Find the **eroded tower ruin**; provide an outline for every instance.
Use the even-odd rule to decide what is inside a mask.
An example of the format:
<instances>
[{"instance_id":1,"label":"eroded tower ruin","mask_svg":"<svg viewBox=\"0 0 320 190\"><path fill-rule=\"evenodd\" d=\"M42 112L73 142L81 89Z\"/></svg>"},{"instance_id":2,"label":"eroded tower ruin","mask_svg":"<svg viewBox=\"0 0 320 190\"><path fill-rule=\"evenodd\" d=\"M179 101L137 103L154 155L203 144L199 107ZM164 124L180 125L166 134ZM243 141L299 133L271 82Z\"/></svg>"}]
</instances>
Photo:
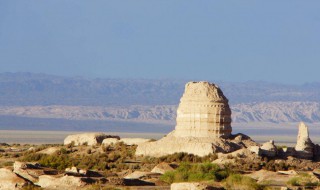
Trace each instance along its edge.
<instances>
[{"instance_id":1,"label":"eroded tower ruin","mask_svg":"<svg viewBox=\"0 0 320 190\"><path fill-rule=\"evenodd\" d=\"M249 145L255 144L250 138L244 135L231 135L231 111L228 104L228 99L223 94L220 88L214 84L207 82L190 82L186 84L184 93L181 99L177 112L176 127L173 131L158 141L144 143L137 146L136 155L154 156L156 157L180 152L184 152L200 156L204 156L216 152L231 152L246 146Z\"/></svg>"},{"instance_id":2,"label":"eroded tower ruin","mask_svg":"<svg viewBox=\"0 0 320 190\"><path fill-rule=\"evenodd\" d=\"M231 112L230 108L228 104L228 100L223 94L223 93L217 85L207 82L190 82L185 85L185 90L180 102L177 112L176 125L174 135L178 137L219 137L223 136L228 137L231 133L232 130L231 125Z\"/></svg>"}]
</instances>

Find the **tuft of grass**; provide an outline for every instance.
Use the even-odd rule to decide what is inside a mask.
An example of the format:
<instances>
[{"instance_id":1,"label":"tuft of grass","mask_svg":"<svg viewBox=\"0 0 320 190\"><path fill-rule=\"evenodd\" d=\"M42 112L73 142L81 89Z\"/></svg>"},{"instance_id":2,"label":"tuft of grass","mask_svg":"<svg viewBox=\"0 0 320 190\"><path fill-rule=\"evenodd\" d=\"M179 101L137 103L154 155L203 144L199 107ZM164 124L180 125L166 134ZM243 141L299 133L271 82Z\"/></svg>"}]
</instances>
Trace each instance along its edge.
<instances>
[{"instance_id":1,"label":"tuft of grass","mask_svg":"<svg viewBox=\"0 0 320 190\"><path fill-rule=\"evenodd\" d=\"M255 180L247 176L245 176L238 174L232 174L227 178L226 179L225 184L225 188L228 190L235 190L233 189L240 190L263 190L263 186L258 184Z\"/></svg>"},{"instance_id":2,"label":"tuft of grass","mask_svg":"<svg viewBox=\"0 0 320 190\"><path fill-rule=\"evenodd\" d=\"M14 162L12 161L7 161L5 162L0 164L0 169L2 167L13 166Z\"/></svg>"},{"instance_id":3,"label":"tuft of grass","mask_svg":"<svg viewBox=\"0 0 320 190\"><path fill-rule=\"evenodd\" d=\"M299 174L298 176L290 178L287 182L288 185L293 186L310 186L308 187L315 186L319 186L320 184L320 183L312 179L312 176L308 174L304 173L303 174Z\"/></svg>"}]
</instances>

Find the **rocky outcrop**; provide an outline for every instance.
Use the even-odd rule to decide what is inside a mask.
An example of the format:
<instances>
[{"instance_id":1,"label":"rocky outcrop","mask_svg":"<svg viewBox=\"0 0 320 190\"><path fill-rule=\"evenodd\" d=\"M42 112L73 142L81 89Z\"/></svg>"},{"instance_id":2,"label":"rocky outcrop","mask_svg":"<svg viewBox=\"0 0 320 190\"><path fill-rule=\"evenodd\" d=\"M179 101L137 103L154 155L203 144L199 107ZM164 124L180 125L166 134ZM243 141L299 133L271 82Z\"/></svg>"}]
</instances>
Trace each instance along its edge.
<instances>
[{"instance_id":1,"label":"rocky outcrop","mask_svg":"<svg viewBox=\"0 0 320 190\"><path fill-rule=\"evenodd\" d=\"M64 145L70 144L73 143L77 146L87 144L85 145L90 145L90 146L94 145L101 144L104 139L109 138L115 138L119 139L119 137L117 136L108 135L103 133L82 133L84 134L79 134L71 135L67 136L64 141Z\"/></svg>"},{"instance_id":2,"label":"rocky outcrop","mask_svg":"<svg viewBox=\"0 0 320 190\"><path fill-rule=\"evenodd\" d=\"M296 176L294 175L286 175L276 172L264 170L258 170L260 171L255 171L249 174L246 174L246 176L250 177L256 180L257 180L258 183L267 181L271 183L268 185L285 186L288 180L293 176Z\"/></svg>"},{"instance_id":3,"label":"rocky outcrop","mask_svg":"<svg viewBox=\"0 0 320 190\"><path fill-rule=\"evenodd\" d=\"M16 174L9 169L5 168L0 168L0 189L3 190L10 190L21 189L23 186L27 185L27 181L22 178L21 178Z\"/></svg>"},{"instance_id":4,"label":"rocky outcrop","mask_svg":"<svg viewBox=\"0 0 320 190\"><path fill-rule=\"evenodd\" d=\"M115 138L106 138L108 139L104 139L102 142L103 145L112 145L113 143L113 145L117 143L119 143L119 139Z\"/></svg>"},{"instance_id":5,"label":"rocky outcrop","mask_svg":"<svg viewBox=\"0 0 320 190\"><path fill-rule=\"evenodd\" d=\"M153 174L152 172L136 171L134 171L134 172L125 176L124 179L140 179L142 178Z\"/></svg>"},{"instance_id":6,"label":"rocky outcrop","mask_svg":"<svg viewBox=\"0 0 320 190\"><path fill-rule=\"evenodd\" d=\"M23 162L15 161L13 165L14 170L12 171L17 174L25 179L26 179L34 183L34 182L38 181L38 177L41 175L44 175L44 171L41 169L39 164L35 163L27 163Z\"/></svg>"},{"instance_id":7,"label":"rocky outcrop","mask_svg":"<svg viewBox=\"0 0 320 190\"><path fill-rule=\"evenodd\" d=\"M261 155L261 150L259 146L252 146L248 147L248 149L249 151L258 155Z\"/></svg>"},{"instance_id":8,"label":"rocky outcrop","mask_svg":"<svg viewBox=\"0 0 320 190\"><path fill-rule=\"evenodd\" d=\"M231 135L231 111L228 104L228 99L223 94L220 88L214 84L207 82L188 82L185 87L185 91L181 99L177 112L177 124L174 131L173 131L160 140L153 142L149 142L138 145L136 152L137 155L153 156L157 157L165 155L172 154L179 152L184 152L200 156L204 156L216 152L221 152L225 153L234 151L244 147L255 145L255 143L247 136L240 134L236 136Z\"/></svg>"},{"instance_id":9,"label":"rocky outcrop","mask_svg":"<svg viewBox=\"0 0 320 190\"><path fill-rule=\"evenodd\" d=\"M151 172L156 173L164 174L164 173L169 171L173 171L174 169L170 164L166 163L162 162L164 163L161 163L155 166L151 171Z\"/></svg>"},{"instance_id":10,"label":"rocky outcrop","mask_svg":"<svg viewBox=\"0 0 320 190\"><path fill-rule=\"evenodd\" d=\"M70 167L72 168L67 168L66 167L65 172L67 175L80 176L86 176L86 175L88 171L86 170L79 169L75 167Z\"/></svg>"},{"instance_id":11,"label":"rocky outcrop","mask_svg":"<svg viewBox=\"0 0 320 190\"><path fill-rule=\"evenodd\" d=\"M261 147L260 146L261 152L260 154L264 156L271 157L275 157L277 154L277 148L274 144L274 141L273 140L269 140L271 141L264 143Z\"/></svg>"},{"instance_id":12,"label":"rocky outcrop","mask_svg":"<svg viewBox=\"0 0 320 190\"><path fill-rule=\"evenodd\" d=\"M39 180L37 184L38 185L43 188L54 189L74 189L85 186L87 184L85 178L82 178L71 176L56 177L48 175L41 175L43 176L39 176Z\"/></svg>"},{"instance_id":13,"label":"rocky outcrop","mask_svg":"<svg viewBox=\"0 0 320 190\"><path fill-rule=\"evenodd\" d=\"M241 143L234 139L235 136L231 135L228 139L218 138L209 138L187 137L175 137L170 132L167 136L157 141L145 143L138 145L136 152L137 155L145 155L157 157L176 153L183 152L200 156L205 156L210 154L219 152L223 153L227 153L235 151L239 149L248 147L257 144L252 141L248 136L246 140L244 138Z\"/></svg>"},{"instance_id":14,"label":"rocky outcrop","mask_svg":"<svg viewBox=\"0 0 320 190\"><path fill-rule=\"evenodd\" d=\"M314 149L314 145L310 139L309 136L308 128L302 121L299 125L299 130L297 139L297 143L295 147L296 155L297 157L302 158L310 159L313 157Z\"/></svg>"}]
</instances>

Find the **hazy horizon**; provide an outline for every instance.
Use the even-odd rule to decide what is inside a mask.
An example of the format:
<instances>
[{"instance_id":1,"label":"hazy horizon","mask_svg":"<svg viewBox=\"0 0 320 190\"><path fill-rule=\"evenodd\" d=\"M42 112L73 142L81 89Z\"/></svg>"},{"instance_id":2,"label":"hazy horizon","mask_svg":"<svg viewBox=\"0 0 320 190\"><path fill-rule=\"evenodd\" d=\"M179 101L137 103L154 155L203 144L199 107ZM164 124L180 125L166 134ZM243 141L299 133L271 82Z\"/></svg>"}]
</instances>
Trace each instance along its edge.
<instances>
[{"instance_id":1,"label":"hazy horizon","mask_svg":"<svg viewBox=\"0 0 320 190\"><path fill-rule=\"evenodd\" d=\"M206 81L214 83L218 85L220 84L218 83L257 83L255 82L272 84L285 85L294 85L292 86L299 85L303 85L315 83L320 83L320 79L315 81L307 81L300 83L281 82L264 80L247 80L243 81L219 80L211 80L207 79L207 80L199 78L190 78L184 77L186 78L165 77L160 77L156 78L156 77L152 78L140 77L106 77L108 76L102 77L97 76L95 77L91 76L79 75L71 75L57 74L53 74L42 72L16 71L18 72L5 71L7 72L0 72L0 74L8 74L17 75L21 74L22 75L26 74L35 75L44 75L56 77L73 78L77 78L87 80L109 79L130 80L172 80L189 82L190 81Z\"/></svg>"}]
</instances>

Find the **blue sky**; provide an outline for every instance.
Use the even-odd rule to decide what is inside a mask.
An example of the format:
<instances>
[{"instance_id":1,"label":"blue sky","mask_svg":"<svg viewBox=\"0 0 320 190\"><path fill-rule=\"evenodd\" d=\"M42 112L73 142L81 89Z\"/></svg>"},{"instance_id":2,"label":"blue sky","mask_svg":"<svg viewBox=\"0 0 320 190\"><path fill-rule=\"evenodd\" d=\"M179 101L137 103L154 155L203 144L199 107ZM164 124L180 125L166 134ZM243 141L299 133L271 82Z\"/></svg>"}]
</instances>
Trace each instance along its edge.
<instances>
[{"instance_id":1,"label":"blue sky","mask_svg":"<svg viewBox=\"0 0 320 190\"><path fill-rule=\"evenodd\" d=\"M0 72L28 72L43 73L67 76L76 76L114 78L166 78L220 81L237 81L260 80L274 82L300 84L298 83L320 81L320 1L273 0L263 1L248 1L244 0L224 1L146 0L129 1L114 0L116 1L60 0L45 1L37 0L0 1Z\"/></svg>"}]
</instances>

